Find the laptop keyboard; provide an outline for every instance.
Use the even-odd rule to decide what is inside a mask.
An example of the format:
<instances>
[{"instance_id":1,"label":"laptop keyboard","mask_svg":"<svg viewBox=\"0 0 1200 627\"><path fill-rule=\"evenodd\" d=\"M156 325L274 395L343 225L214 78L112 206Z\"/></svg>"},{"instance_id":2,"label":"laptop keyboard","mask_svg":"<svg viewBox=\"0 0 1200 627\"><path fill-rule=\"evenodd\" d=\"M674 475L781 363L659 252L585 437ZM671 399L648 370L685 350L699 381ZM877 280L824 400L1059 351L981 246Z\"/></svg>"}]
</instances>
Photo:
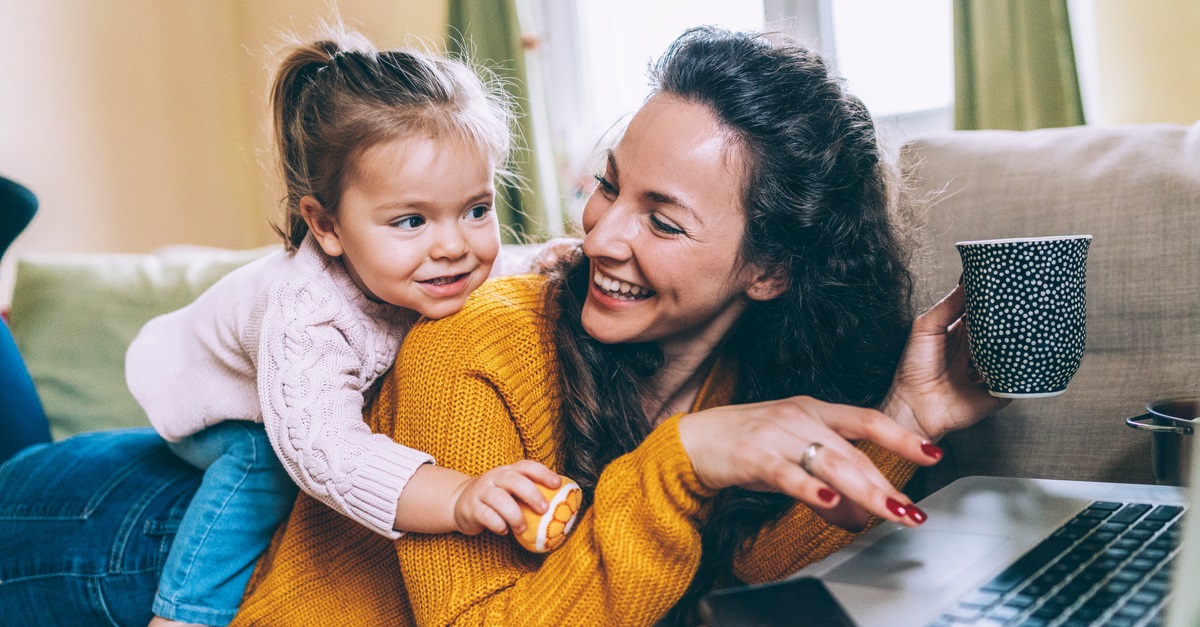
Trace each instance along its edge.
<instances>
[{"instance_id":1,"label":"laptop keyboard","mask_svg":"<svg viewBox=\"0 0 1200 627\"><path fill-rule=\"evenodd\" d=\"M1163 610L1169 593L1169 580L1178 545L1183 507L1176 506L1096 501L978 590L966 595L934 622L933 626L984 625L1011 625L1057 627L1096 625L1135 627L1163 625Z\"/></svg>"}]
</instances>

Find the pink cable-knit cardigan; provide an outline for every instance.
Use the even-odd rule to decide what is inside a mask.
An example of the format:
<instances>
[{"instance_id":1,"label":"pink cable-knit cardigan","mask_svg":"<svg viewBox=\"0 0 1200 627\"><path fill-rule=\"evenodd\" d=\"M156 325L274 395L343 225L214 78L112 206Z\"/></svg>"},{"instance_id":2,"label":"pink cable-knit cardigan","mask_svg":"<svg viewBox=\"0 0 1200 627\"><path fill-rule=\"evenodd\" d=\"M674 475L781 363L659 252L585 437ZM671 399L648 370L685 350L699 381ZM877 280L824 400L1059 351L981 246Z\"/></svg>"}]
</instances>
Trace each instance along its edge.
<instances>
[{"instance_id":1,"label":"pink cable-knit cardigan","mask_svg":"<svg viewBox=\"0 0 1200 627\"><path fill-rule=\"evenodd\" d=\"M365 395L376 379L391 367L400 344L417 316L409 310L369 300L350 278L340 260L328 257L310 236L293 255L280 251L242 267L222 278L188 307L153 319L144 326L126 353L126 378L129 389L146 412L154 428L168 441L177 441L227 419L262 422L272 445L290 476L307 493L342 514L391 539L400 537L393 527L398 497L417 468L434 460L428 454L398 444L385 435L372 434L361 415ZM497 272L528 269L529 251L501 253L509 259L497 260Z\"/></svg>"}]
</instances>

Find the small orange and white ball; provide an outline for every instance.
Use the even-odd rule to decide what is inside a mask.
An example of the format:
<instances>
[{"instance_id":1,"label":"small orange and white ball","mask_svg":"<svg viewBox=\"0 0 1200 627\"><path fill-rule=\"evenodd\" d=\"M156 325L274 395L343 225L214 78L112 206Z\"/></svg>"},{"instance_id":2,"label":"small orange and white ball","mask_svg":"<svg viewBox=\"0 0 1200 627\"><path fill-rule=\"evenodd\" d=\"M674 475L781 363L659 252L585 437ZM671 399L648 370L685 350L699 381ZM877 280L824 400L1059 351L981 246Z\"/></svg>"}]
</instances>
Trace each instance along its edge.
<instances>
[{"instance_id":1,"label":"small orange and white ball","mask_svg":"<svg viewBox=\"0 0 1200 627\"><path fill-rule=\"evenodd\" d=\"M552 551L562 545L575 524L582 502L582 490L573 480L563 477L559 488L553 489L537 484L550 504L545 514L538 514L521 502L522 512L526 522L525 532L516 535L516 539L523 547L532 552L541 553Z\"/></svg>"}]
</instances>

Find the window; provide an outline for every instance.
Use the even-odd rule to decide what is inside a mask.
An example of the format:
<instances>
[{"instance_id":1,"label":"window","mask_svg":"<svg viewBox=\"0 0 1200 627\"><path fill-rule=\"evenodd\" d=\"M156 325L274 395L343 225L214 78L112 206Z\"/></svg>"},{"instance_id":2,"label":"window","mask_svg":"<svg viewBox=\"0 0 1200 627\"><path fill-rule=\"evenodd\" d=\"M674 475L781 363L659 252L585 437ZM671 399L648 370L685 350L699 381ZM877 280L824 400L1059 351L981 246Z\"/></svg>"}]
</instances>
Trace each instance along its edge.
<instances>
[{"instance_id":1,"label":"window","mask_svg":"<svg viewBox=\"0 0 1200 627\"><path fill-rule=\"evenodd\" d=\"M951 130L953 123L953 28L951 0L784 0L764 0L768 27L787 32L823 53L846 80L848 90L863 100L876 119L887 144L894 148L908 136L933 131Z\"/></svg>"},{"instance_id":2,"label":"window","mask_svg":"<svg viewBox=\"0 0 1200 627\"><path fill-rule=\"evenodd\" d=\"M604 137L638 108L648 93L647 68L681 32L692 26L711 24L735 30L782 30L823 53L847 81L848 90L860 97L876 117L887 145L895 147L908 135L952 128L953 80L952 17L950 0L764 0L530 0L531 24L542 41L533 59L545 77L546 121L568 212L576 215L591 187L592 161L607 144Z\"/></svg>"},{"instance_id":3,"label":"window","mask_svg":"<svg viewBox=\"0 0 1200 627\"><path fill-rule=\"evenodd\" d=\"M901 3L890 0L833 0L831 4L833 55L838 71L846 77L849 90L863 100L876 117L893 116L953 107L953 56L951 7L949 0L911 0Z\"/></svg>"},{"instance_id":4,"label":"window","mask_svg":"<svg viewBox=\"0 0 1200 627\"><path fill-rule=\"evenodd\" d=\"M649 92L648 67L687 28L706 24L717 25L734 30L763 30L764 10L762 2L715 0L542 0L531 3L532 21L542 43L535 55L549 89L545 94L550 139L556 154L556 165L568 213L577 216L594 183L592 169L614 128L619 128L642 103Z\"/></svg>"}]
</instances>

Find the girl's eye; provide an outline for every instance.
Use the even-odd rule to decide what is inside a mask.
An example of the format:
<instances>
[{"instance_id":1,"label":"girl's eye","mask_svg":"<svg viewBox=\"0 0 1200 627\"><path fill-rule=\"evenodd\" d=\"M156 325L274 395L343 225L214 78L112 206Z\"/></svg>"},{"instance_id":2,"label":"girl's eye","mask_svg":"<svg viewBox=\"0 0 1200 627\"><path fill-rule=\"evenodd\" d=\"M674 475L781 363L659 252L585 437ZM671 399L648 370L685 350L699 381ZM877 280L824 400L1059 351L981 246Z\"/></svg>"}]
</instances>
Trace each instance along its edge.
<instances>
[{"instance_id":1,"label":"girl's eye","mask_svg":"<svg viewBox=\"0 0 1200 627\"><path fill-rule=\"evenodd\" d=\"M680 235L685 233L685 231L663 221L653 214L650 214L649 218L652 228L664 234L671 235Z\"/></svg>"},{"instance_id":2,"label":"girl's eye","mask_svg":"<svg viewBox=\"0 0 1200 627\"><path fill-rule=\"evenodd\" d=\"M401 218L393 222L393 226L401 229L410 230L415 229L421 226L425 223L425 219L422 216L416 215Z\"/></svg>"},{"instance_id":3,"label":"girl's eye","mask_svg":"<svg viewBox=\"0 0 1200 627\"><path fill-rule=\"evenodd\" d=\"M491 210L491 207L486 205L478 205L469 210L468 215L469 218L475 220L480 220L486 217Z\"/></svg>"},{"instance_id":4,"label":"girl's eye","mask_svg":"<svg viewBox=\"0 0 1200 627\"><path fill-rule=\"evenodd\" d=\"M603 175L593 175L598 184L599 191L606 197L615 197L618 191L616 186Z\"/></svg>"}]
</instances>

